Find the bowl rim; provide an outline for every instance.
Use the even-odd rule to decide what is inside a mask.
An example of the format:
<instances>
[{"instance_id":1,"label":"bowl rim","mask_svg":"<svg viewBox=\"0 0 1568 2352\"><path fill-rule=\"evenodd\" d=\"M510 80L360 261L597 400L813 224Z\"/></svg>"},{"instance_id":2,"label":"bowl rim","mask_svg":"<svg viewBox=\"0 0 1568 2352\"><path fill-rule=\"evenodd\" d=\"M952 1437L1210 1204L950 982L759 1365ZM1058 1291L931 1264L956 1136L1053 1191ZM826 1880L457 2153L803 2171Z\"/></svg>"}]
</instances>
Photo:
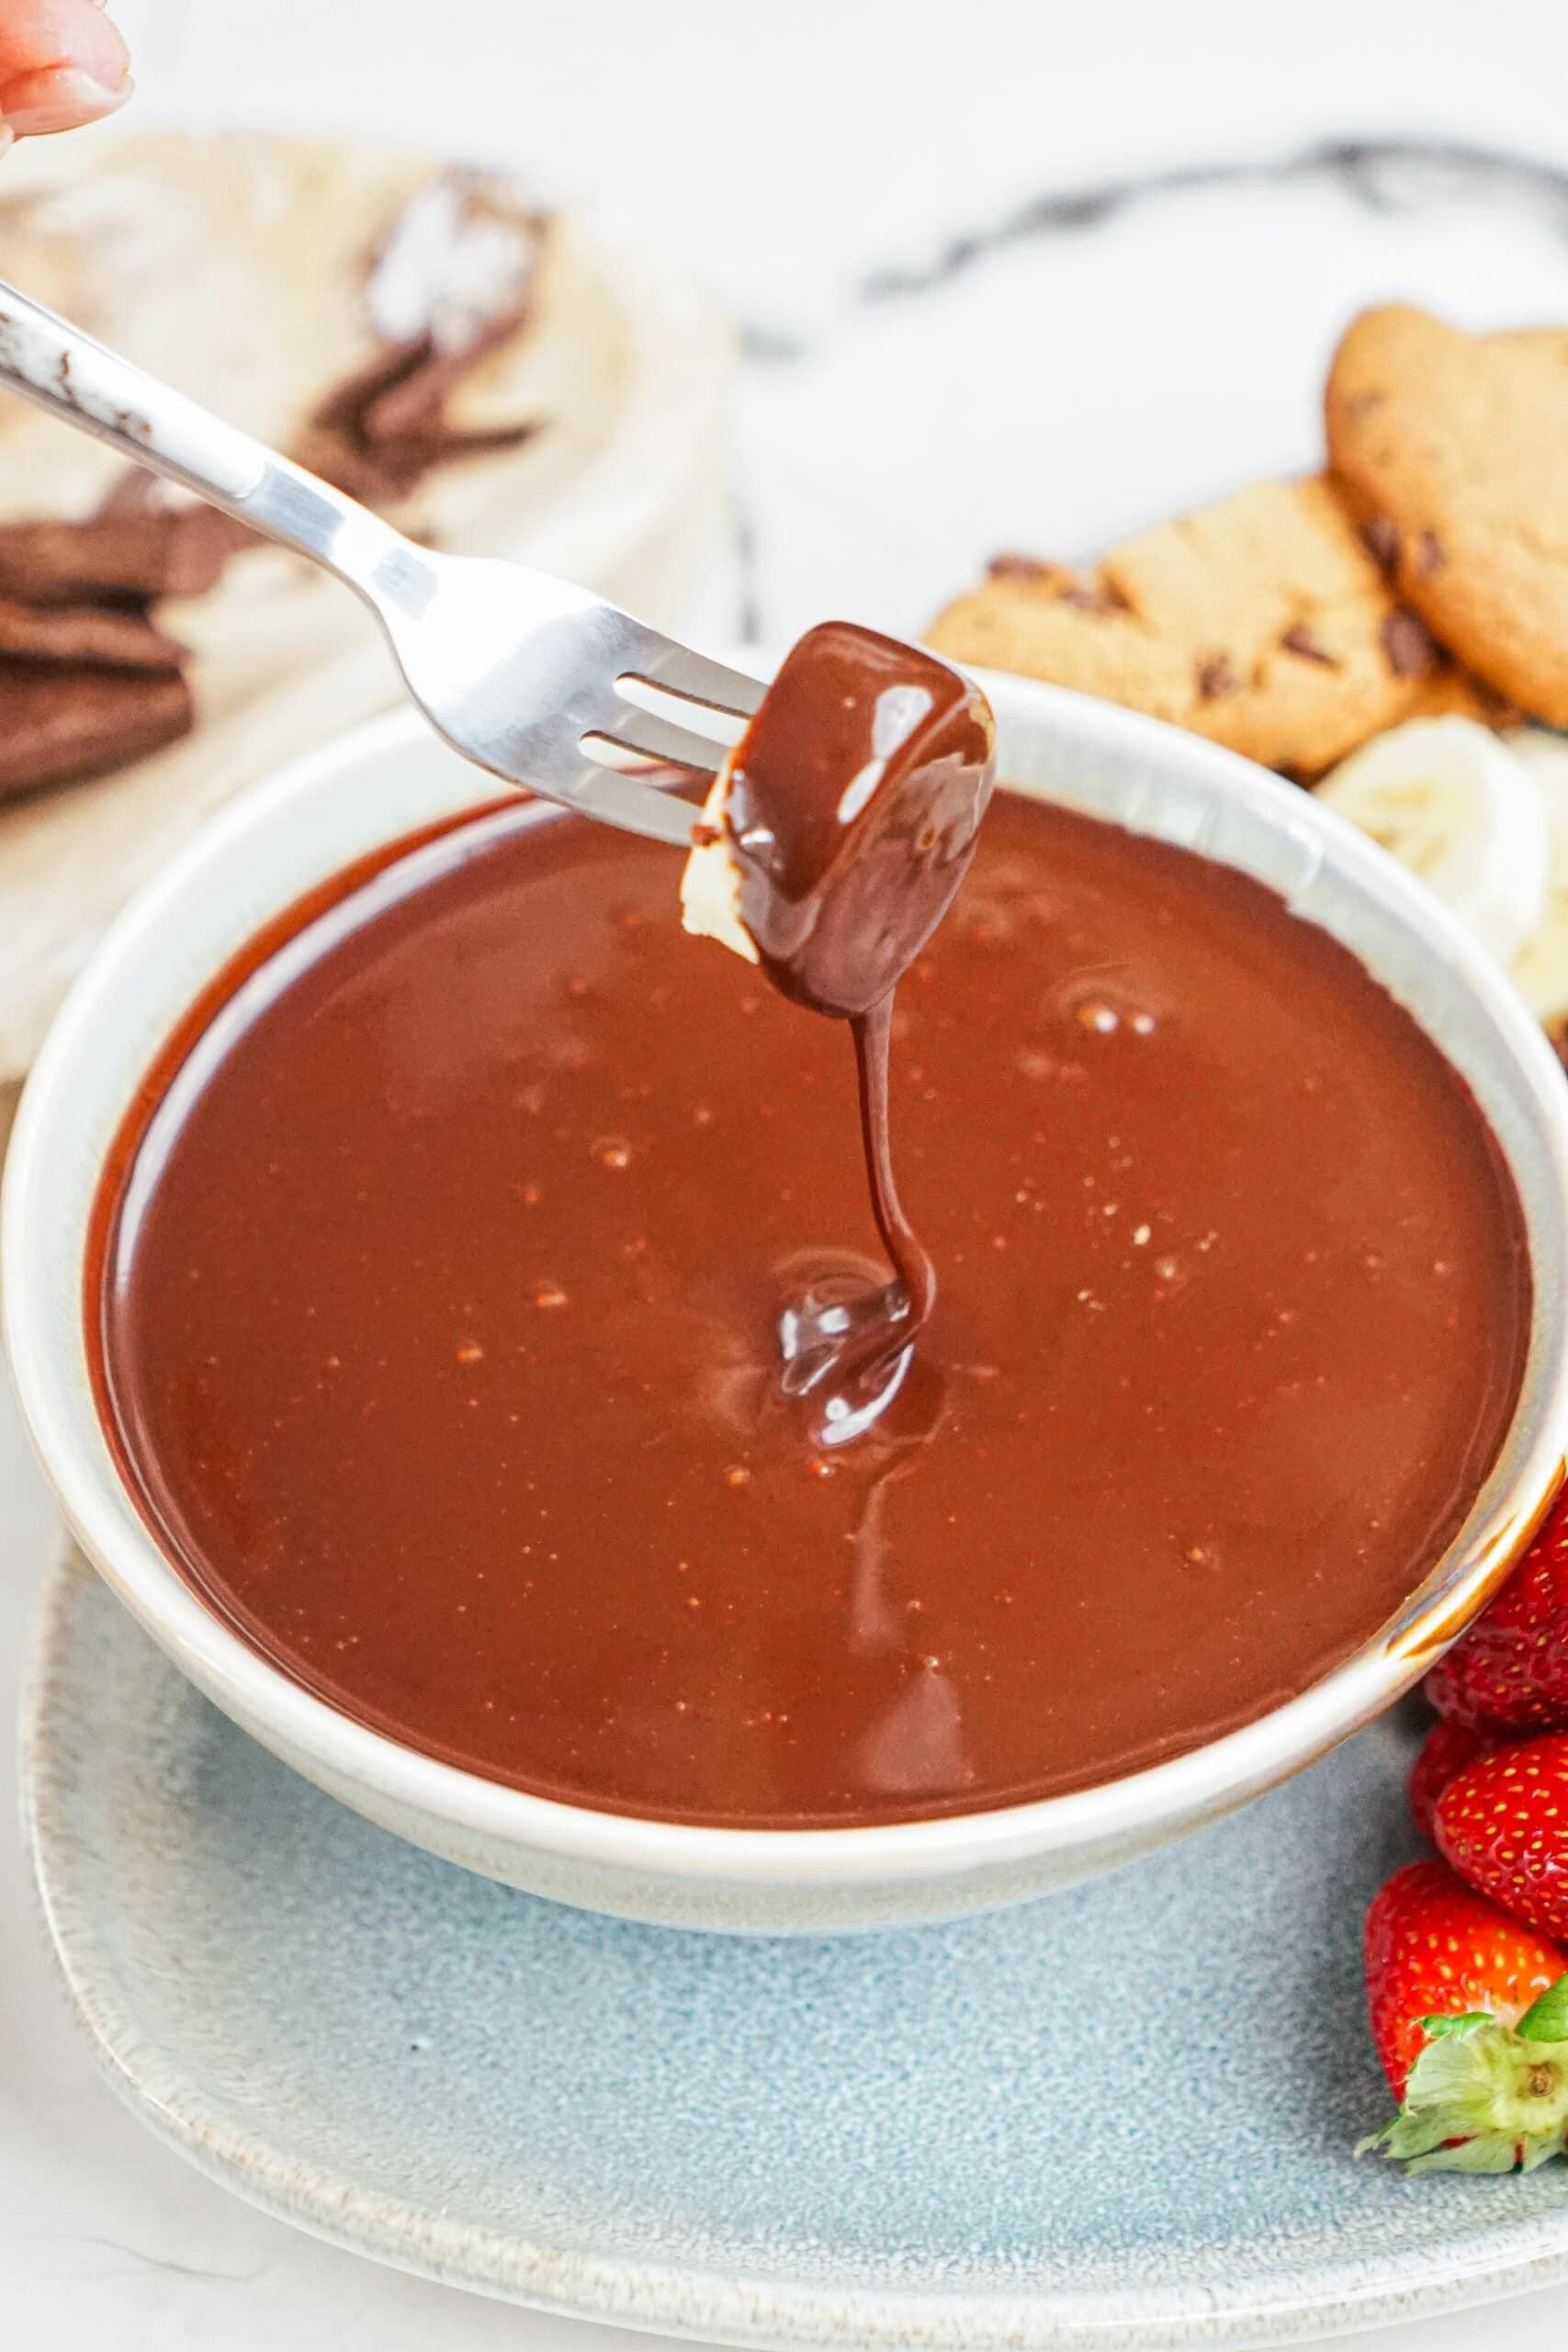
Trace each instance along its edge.
<instances>
[{"instance_id":1,"label":"bowl rim","mask_svg":"<svg viewBox=\"0 0 1568 2352\"><path fill-rule=\"evenodd\" d=\"M1568 1085L1543 1034L1505 975L1417 882L1330 809L1247 760L1163 723L1055 686L981 673L1001 726L1098 761L1156 766L1170 787L1292 839L1314 873L1326 866L1378 908L1431 970L1447 967L1510 1066L1550 1176L1548 1203L1534 1202L1505 1143L1522 1198L1536 1286L1529 1364L1504 1449L1463 1527L1400 1611L1328 1675L1238 1729L1121 1777L1055 1796L886 1825L739 1830L600 1810L513 1788L443 1761L354 1721L266 1659L203 1601L166 1559L116 1471L85 1379L80 1299L87 1214L72 1216L63 1244L50 1241L50 1156L55 1138L81 1126L81 1095L120 1085L109 1133L157 1045L122 1037L93 1077L123 988L169 962L178 908L258 836L284 828L305 806L343 792L345 773L429 750L431 814L464 799L439 778L460 766L412 711L394 711L340 734L246 789L138 892L113 924L58 1013L23 1094L9 1148L0 1219L0 1305L23 1423L72 1530L105 1580L182 1668L223 1707L334 1781L459 1838L641 1879L679 1883L840 1889L974 1877L1038 1858L1121 1846L1135 1851L1273 1785L1358 1727L1408 1687L1498 1586L1562 1483L1568 1443L1568 1330L1560 1287L1542 1284L1568 1234ZM475 807L494 799L479 775L464 775ZM239 947L266 910L237 926L225 955ZM222 956L183 983L188 1003ZM402 820L366 831L366 842L409 829ZM95 1144L89 1207L103 1154Z\"/></svg>"}]
</instances>

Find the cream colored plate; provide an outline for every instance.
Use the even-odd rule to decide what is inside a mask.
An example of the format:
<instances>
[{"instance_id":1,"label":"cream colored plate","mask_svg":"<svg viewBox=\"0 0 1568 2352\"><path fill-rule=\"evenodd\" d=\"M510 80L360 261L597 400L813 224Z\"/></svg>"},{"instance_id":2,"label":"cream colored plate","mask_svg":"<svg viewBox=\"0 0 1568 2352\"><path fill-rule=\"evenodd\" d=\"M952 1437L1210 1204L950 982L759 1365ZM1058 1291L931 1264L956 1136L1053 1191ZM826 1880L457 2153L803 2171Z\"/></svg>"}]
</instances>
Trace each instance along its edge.
<instances>
[{"instance_id":1,"label":"cream colored plate","mask_svg":"<svg viewBox=\"0 0 1568 2352\"><path fill-rule=\"evenodd\" d=\"M29 144L0 182L0 271L263 437L288 442L319 393L365 356L353 290L379 226L434 165L427 158L335 142L251 135L200 139L171 133ZM567 213L553 226L528 330L471 377L453 406L458 424L536 414L548 427L517 450L445 467L394 513L400 524L451 548L513 554L606 593L656 621L678 623L721 538L723 420L731 338L707 300L667 256L616 223ZM296 749L398 698L395 678L374 627L345 590L278 552L247 556L209 597L164 603L158 617L194 649L201 721L191 738L129 769L0 810L0 1116L69 983L121 902L218 804ZM120 468L111 454L38 411L0 403L0 517L89 513Z\"/></svg>"}]
</instances>

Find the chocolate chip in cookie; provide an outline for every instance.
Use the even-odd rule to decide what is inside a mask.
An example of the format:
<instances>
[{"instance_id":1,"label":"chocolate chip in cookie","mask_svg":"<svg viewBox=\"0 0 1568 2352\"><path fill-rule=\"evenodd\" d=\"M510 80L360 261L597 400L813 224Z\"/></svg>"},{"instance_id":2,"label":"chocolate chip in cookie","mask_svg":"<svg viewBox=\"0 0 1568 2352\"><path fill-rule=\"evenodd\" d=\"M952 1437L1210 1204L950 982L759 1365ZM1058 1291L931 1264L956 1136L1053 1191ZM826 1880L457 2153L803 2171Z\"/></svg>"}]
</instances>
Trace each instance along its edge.
<instances>
[{"instance_id":1,"label":"chocolate chip in cookie","mask_svg":"<svg viewBox=\"0 0 1568 2352\"><path fill-rule=\"evenodd\" d=\"M1305 622L1296 622L1282 633L1280 641L1284 649L1304 659L1314 661L1328 666L1336 666L1336 658L1314 633Z\"/></svg>"},{"instance_id":2,"label":"chocolate chip in cookie","mask_svg":"<svg viewBox=\"0 0 1568 2352\"><path fill-rule=\"evenodd\" d=\"M1430 631L1416 614L1404 607L1397 607L1383 619L1379 635L1390 668L1395 676L1408 679L1424 678L1435 673L1442 666L1442 653Z\"/></svg>"},{"instance_id":3,"label":"chocolate chip in cookie","mask_svg":"<svg viewBox=\"0 0 1568 2352\"><path fill-rule=\"evenodd\" d=\"M1387 515L1373 514L1365 517L1360 526L1360 537L1374 560L1385 572L1396 569L1400 552L1400 536L1397 525Z\"/></svg>"},{"instance_id":4,"label":"chocolate chip in cookie","mask_svg":"<svg viewBox=\"0 0 1568 2352\"><path fill-rule=\"evenodd\" d=\"M929 632L931 644L958 661L1052 679L1169 719L1287 772L1310 780L1379 729L1418 713L1452 709L1485 717L1484 698L1450 662L1393 588L1339 492L1325 476L1293 482L1260 482L1212 507L1182 516L1112 548L1090 575L1033 557L1004 557L980 585L945 608Z\"/></svg>"}]
</instances>

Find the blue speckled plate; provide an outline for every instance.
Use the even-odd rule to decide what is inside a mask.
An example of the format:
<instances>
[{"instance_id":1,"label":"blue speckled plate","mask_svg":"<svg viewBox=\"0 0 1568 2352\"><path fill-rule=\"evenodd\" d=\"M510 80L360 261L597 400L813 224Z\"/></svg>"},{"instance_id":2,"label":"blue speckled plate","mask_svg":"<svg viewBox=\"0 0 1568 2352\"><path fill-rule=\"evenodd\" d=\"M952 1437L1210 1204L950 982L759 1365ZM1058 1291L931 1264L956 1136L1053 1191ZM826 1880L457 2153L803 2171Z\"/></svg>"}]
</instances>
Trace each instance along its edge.
<instances>
[{"instance_id":1,"label":"blue speckled plate","mask_svg":"<svg viewBox=\"0 0 1568 2352\"><path fill-rule=\"evenodd\" d=\"M333 2240L412 2269L559 2311L757 2344L1131 2347L1288 2343L1568 2276L1568 2174L1413 2185L1349 2152L1385 2098L1362 2029L1356 1940L1367 1895L1411 1846L1400 1792L1409 1734L1386 1723L1245 1814L1118 1876L1025 1908L941 1928L832 1941L736 1941L616 1924L509 1892L427 1858L341 1809L251 1744L188 1686L77 1560L57 1568L45 1601L28 1732L31 1822L41 1892L72 1996L111 2075L159 2133L246 2197Z\"/></svg>"}]
</instances>

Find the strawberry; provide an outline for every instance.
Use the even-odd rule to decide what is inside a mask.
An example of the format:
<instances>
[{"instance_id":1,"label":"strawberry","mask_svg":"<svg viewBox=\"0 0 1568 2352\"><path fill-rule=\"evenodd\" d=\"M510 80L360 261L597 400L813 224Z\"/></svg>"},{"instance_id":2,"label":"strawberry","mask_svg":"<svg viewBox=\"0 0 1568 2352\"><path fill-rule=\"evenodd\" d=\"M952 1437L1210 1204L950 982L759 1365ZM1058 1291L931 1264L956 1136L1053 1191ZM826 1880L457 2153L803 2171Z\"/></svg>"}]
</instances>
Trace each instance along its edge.
<instances>
[{"instance_id":1,"label":"strawberry","mask_svg":"<svg viewBox=\"0 0 1568 2352\"><path fill-rule=\"evenodd\" d=\"M1496 2172L1532 2168L1568 2145L1568 1961L1553 1942L1528 1930L1472 1890L1443 1862L1427 1860L1398 1871L1375 1896L1365 1925L1364 1959L1370 2018L1375 2044L1400 2108L1390 2124L1360 2142L1358 2154L1373 2148L1420 2171Z\"/></svg>"},{"instance_id":2,"label":"strawberry","mask_svg":"<svg viewBox=\"0 0 1568 2352\"><path fill-rule=\"evenodd\" d=\"M1474 1727L1531 1733L1568 1727L1568 1488L1564 1488L1498 1597L1427 1678L1426 1690L1432 1703L1446 1719Z\"/></svg>"},{"instance_id":3,"label":"strawberry","mask_svg":"<svg viewBox=\"0 0 1568 2352\"><path fill-rule=\"evenodd\" d=\"M1438 1803L1450 1782L1461 1771L1507 1743L1499 1737L1457 1723L1439 1721L1429 1732L1411 1772L1408 1787L1409 1808L1416 1830L1428 1843L1436 1844L1435 1815Z\"/></svg>"},{"instance_id":4,"label":"strawberry","mask_svg":"<svg viewBox=\"0 0 1568 2352\"><path fill-rule=\"evenodd\" d=\"M1568 1736L1561 1734L1507 1746L1460 1773L1439 1798L1436 1819L1438 1849L1471 1886L1548 1934L1568 1935Z\"/></svg>"},{"instance_id":5,"label":"strawberry","mask_svg":"<svg viewBox=\"0 0 1568 2352\"><path fill-rule=\"evenodd\" d=\"M1425 2019L1483 2009L1512 2024L1568 1966L1555 1946L1521 1927L1472 1890L1444 1862L1429 1860L1405 1866L1383 1885L1369 1910L1362 1943L1370 2017L1375 2044L1396 2099L1404 2097L1407 2075L1427 2041Z\"/></svg>"}]
</instances>

